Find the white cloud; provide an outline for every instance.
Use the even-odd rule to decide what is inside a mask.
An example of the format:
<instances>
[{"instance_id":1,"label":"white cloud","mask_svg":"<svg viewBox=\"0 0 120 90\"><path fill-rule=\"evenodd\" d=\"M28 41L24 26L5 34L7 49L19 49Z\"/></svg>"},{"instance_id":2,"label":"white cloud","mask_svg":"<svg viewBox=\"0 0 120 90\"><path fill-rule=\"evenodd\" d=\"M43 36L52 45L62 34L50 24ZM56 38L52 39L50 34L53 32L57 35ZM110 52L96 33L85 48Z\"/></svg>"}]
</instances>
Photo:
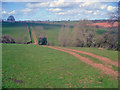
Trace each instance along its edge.
<instances>
[{"instance_id":1,"label":"white cloud","mask_svg":"<svg viewBox=\"0 0 120 90\"><path fill-rule=\"evenodd\" d=\"M46 2L50 0L48 0L2 0L2 2ZM74 2L87 2L85 1L92 2L119 2L119 0L74 0ZM65 2L73 2L73 0L65 0Z\"/></svg>"},{"instance_id":2,"label":"white cloud","mask_svg":"<svg viewBox=\"0 0 120 90\"><path fill-rule=\"evenodd\" d=\"M74 2L70 3L72 2L65 2L65 0L59 0L57 1L49 1L45 2L31 3L27 3L26 7L27 6L29 8L34 8L47 7L69 7L74 5L76 3Z\"/></svg>"},{"instance_id":3,"label":"white cloud","mask_svg":"<svg viewBox=\"0 0 120 90\"><path fill-rule=\"evenodd\" d=\"M113 10L117 9L117 7L109 6L107 8L108 11L115 11Z\"/></svg>"},{"instance_id":4,"label":"white cloud","mask_svg":"<svg viewBox=\"0 0 120 90\"><path fill-rule=\"evenodd\" d=\"M59 1L54 1L50 2L49 6L52 7L67 7L71 5L73 3L67 2L64 1L66 0L57 0Z\"/></svg>"},{"instance_id":5,"label":"white cloud","mask_svg":"<svg viewBox=\"0 0 120 90\"><path fill-rule=\"evenodd\" d=\"M49 3L50 2L45 2L41 3L27 3L26 7L27 6L29 8L36 8L43 7L47 7Z\"/></svg>"},{"instance_id":6,"label":"white cloud","mask_svg":"<svg viewBox=\"0 0 120 90\"><path fill-rule=\"evenodd\" d=\"M92 13L94 11L88 11L88 13Z\"/></svg>"},{"instance_id":7,"label":"white cloud","mask_svg":"<svg viewBox=\"0 0 120 90\"><path fill-rule=\"evenodd\" d=\"M2 14L6 14L11 15L16 14L16 12L17 11L13 10L9 12L8 12L4 10L3 12L2 10Z\"/></svg>"},{"instance_id":8,"label":"white cloud","mask_svg":"<svg viewBox=\"0 0 120 90\"><path fill-rule=\"evenodd\" d=\"M59 12L61 13L57 13L55 14L61 15L65 15L65 13L63 12Z\"/></svg>"},{"instance_id":9,"label":"white cloud","mask_svg":"<svg viewBox=\"0 0 120 90\"><path fill-rule=\"evenodd\" d=\"M106 8L106 5L103 5L99 8L104 9Z\"/></svg>"},{"instance_id":10,"label":"white cloud","mask_svg":"<svg viewBox=\"0 0 120 90\"><path fill-rule=\"evenodd\" d=\"M26 9L21 9L23 10L19 11L25 14L31 14L29 13L33 14L32 13L37 11L39 9L35 9L25 8Z\"/></svg>"},{"instance_id":11,"label":"white cloud","mask_svg":"<svg viewBox=\"0 0 120 90\"><path fill-rule=\"evenodd\" d=\"M79 6L82 7L83 7L91 5L93 2L84 2Z\"/></svg>"},{"instance_id":12,"label":"white cloud","mask_svg":"<svg viewBox=\"0 0 120 90\"><path fill-rule=\"evenodd\" d=\"M58 12L62 10L63 9L57 8L51 8L46 10L53 12Z\"/></svg>"},{"instance_id":13,"label":"white cloud","mask_svg":"<svg viewBox=\"0 0 120 90\"><path fill-rule=\"evenodd\" d=\"M27 8L20 11L26 12L29 12L33 10L29 8Z\"/></svg>"},{"instance_id":14,"label":"white cloud","mask_svg":"<svg viewBox=\"0 0 120 90\"><path fill-rule=\"evenodd\" d=\"M7 14L7 12L6 11L2 11L2 14Z\"/></svg>"},{"instance_id":15,"label":"white cloud","mask_svg":"<svg viewBox=\"0 0 120 90\"><path fill-rule=\"evenodd\" d=\"M56 1L49 1L36 3L29 3L28 2L27 7L32 8L46 7L65 7L69 6L70 3L66 2L68 3L65 3L65 0L58 0Z\"/></svg>"},{"instance_id":16,"label":"white cloud","mask_svg":"<svg viewBox=\"0 0 120 90\"><path fill-rule=\"evenodd\" d=\"M100 11L99 10L95 10L97 11L94 11L93 15L97 15L97 14L101 15Z\"/></svg>"},{"instance_id":17,"label":"white cloud","mask_svg":"<svg viewBox=\"0 0 120 90\"><path fill-rule=\"evenodd\" d=\"M107 4L108 3L98 2L84 2L82 3L81 3L79 7L89 9L94 9L92 10L97 9L101 9L102 10L106 8Z\"/></svg>"},{"instance_id":18,"label":"white cloud","mask_svg":"<svg viewBox=\"0 0 120 90\"><path fill-rule=\"evenodd\" d=\"M98 13L94 12L93 14L96 15Z\"/></svg>"},{"instance_id":19,"label":"white cloud","mask_svg":"<svg viewBox=\"0 0 120 90\"><path fill-rule=\"evenodd\" d=\"M8 14L12 15L17 13L16 12L15 10L12 11L8 13Z\"/></svg>"}]
</instances>

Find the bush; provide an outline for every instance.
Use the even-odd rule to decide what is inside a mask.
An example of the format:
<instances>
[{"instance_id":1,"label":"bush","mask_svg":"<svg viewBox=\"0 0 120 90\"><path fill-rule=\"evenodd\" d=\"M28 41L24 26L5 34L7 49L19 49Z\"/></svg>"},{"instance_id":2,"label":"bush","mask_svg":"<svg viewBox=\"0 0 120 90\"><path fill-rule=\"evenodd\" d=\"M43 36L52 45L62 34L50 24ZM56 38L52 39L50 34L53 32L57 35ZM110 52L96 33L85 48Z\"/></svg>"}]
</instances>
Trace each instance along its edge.
<instances>
[{"instance_id":1,"label":"bush","mask_svg":"<svg viewBox=\"0 0 120 90\"><path fill-rule=\"evenodd\" d=\"M45 37L40 37L38 40L38 44L41 45L47 45L47 38Z\"/></svg>"},{"instance_id":2,"label":"bush","mask_svg":"<svg viewBox=\"0 0 120 90\"><path fill-rule=\"evenodd\" d=\"M11 37L8 35L3 35L2 38L2 43L15 43L15 40Z\"/></svg>"}]
</instances>

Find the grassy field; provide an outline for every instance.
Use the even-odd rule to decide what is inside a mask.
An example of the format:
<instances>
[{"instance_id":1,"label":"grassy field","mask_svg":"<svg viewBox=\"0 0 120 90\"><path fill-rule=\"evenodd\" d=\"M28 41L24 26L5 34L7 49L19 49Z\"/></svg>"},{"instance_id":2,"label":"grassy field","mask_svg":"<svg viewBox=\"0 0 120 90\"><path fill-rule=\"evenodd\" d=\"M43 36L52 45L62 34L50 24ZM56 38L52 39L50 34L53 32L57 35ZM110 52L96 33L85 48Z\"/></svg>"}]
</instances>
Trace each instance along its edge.
<instances>
[{"instance_id":1,"label":"grassy field","mask_svg":"<svg viewBox=\"0 0 120 90\"><path fill-rule=\"evenodd\" d=\"M2 63L3 67L3 88L49 88L53 87L54 88L78 88L76 87L83 88L117 88L118 86L118 82L114 77L104 74L100 71L82 62L78 59L71 55L67 53L55 50L37 45L33 45L7 44L3 44L2 55L3 59ZM94 48L74 48L74 49L86 51L91 52L98 54L99 54L102 56L109 56L112 60L112 58L115 59L117 58L117 52L113 51L106 50L100 51L98 49Z\"/></svg>"},{"instance_id":2,"label":"grassy field","mask_svg":"<svg viewBox=\"0 0 120 90\"><path fill-rule=\"evenodd\" d=\"M29 41L29 35L26 25L27 24L31 26L32 26L36 33L36 37L39 38L40 34L40 28L38 27L42 27L44 31L46 34L48 42L49 42L53 45L58 45L58 38L59 32L61 28L62 24L65 24L61 22L60 22L56 24L56 23L51 24L41 23L27 23L19 22L13 23L5 22L1 25L3 25L2 28L2 33L3 35L6 34L10 35L12 37L17 41L20 41L25 42ZM96 34L100 35L105 33L108 31L105 29L98 28L96 31ZM112 30L114 31L110 33L115 33L118 31L114 30ZM71 30L75 27L74 26L70 26ZM33 37L32 40L34 43Z\"/></svg>"},{"instance_id":3,"label":"grassy field","mask_svg":"<svg viewBox=\"0 0 120 90\"><path fill-rule=\"evenodd\" d=\"M36 37L39 38L41 30L40 32L40 28L42 27L47 37L48 41L49 42L53 44L51 45L58 45L58 38L59 30L61 29L61 25L55 24L37 24L31 23L30 25L32 26L36 33Z\"/></svg>"},{"instance_id":4,"label":"grassy field","mask_svg":"<svg viewBox=\"0 0 120 90\"><path fill-rule=\"evenodd\" d=\"M99 29L96 31L98 35L99 33L100 35L106 33L108 31L104 29Z\"/></svg>"},{"instance_id":5,"label":"grassy field","mask_svg":"<svg viewBox=\"0 0 120 90\"><path fill-rule=\"evenodd\" d=\"M26 23L19 23L21 22L17 23L13 23L5 22L3 23L2 24L2 34L4 35L5 34L9 35L15 39L15 41L19 41L24 43L25 42L29 41L29 35L26 25Z\"/></svg>"},{"instance_id":6,"label":"grassy field","mask_svg":"<svg viewBox=\"0 0 120 90\"><path fill-rule=\"evenodd\" d=\"M3 88L117 88L118 86L118 82L116 78L116 77L104 74L101 70L96 69L89 65L82 62L82 61L67 53L48 48L49 47L43 47L38 45L34 45L14 44L3 44L2 53L2 67L3 78L2 76L3 82ZM37 38L39 38L41 34L45 33L49 42L53 45L58 45L58 38L59 32L61 28L61 24L57 24L60 22L54 24L38 23L22 23L18 22L20 23L3 23L3 29L2 31L3 35L6 34L10 35L12 37L17 41L20 37L23 43L29 41L29 35L26 24L28 24L29 29L31 34L31 28L29 27L32 27L35 32ZM74 50L79 50L92 53L103 57L106 57L112 60L117 62L118 60L118 52L116 51L104 49L92 48L71 47L65 47L67 48L76 49ZM97 63L105 65L103 62L97 59L87 55L78 53L76 53L84 57L88 58L94 62ZM96 31L98 35L100 35L108 31L104 29L99 29ZM114 71L118 71L118 67L111 65L114 70ZM32 36L32 41L34 42L33 38ZM71 31L73 27L72 25L71 29Z\"/></svg>"}]
</instances>

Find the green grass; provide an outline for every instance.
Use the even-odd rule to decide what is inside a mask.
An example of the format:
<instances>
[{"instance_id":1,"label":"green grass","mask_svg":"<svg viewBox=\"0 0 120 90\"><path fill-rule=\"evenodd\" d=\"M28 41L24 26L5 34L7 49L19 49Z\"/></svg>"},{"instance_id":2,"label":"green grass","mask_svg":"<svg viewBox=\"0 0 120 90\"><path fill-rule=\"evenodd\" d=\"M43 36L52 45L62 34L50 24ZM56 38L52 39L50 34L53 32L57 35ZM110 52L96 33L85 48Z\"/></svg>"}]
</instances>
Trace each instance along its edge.
<instances>
[{"instance_id":1,"label":"green grass","mask_svg":"<svg viewBox=\"0 0 120 90\"><path fill-rule=\"evenodd\" d=\"M29 23L28 26L29 30L32 43L34 43L34 41L31 30Z\"/></svg>"},{"instance_id":2,"label":"green grass","mask_svg":"<svg viewBox=\"0 0 120 90\"><path fill-rule=\"evenodd\" d=\"M57 46L58 46L58 42L59 44L58 40L59 32L63 23L55 24L44 24L46 23L42 24L34 23L30 23L30 24L34 29L36 33L37 39L40 35L40 29L37 27L42 27L46 34L48 42L52 43L53 47L54 45ZM70 27L72 30L74 26L70 25Z\"/></svg>"},{"instance_id":3,"label":"green grass","mask_svg":"<svg viewBox=\"0 0 120 90\"><path fill-rule=\"evenodd\" d=\"M85 87L92 88L117 88L118 86L118 82L114 77L107 75L104 74L100 71L86 64L81 62L80 60L69 54L64 52L59 51L44 47L40 46L30 45L10 44L3 44L2 53L3 62L2 60L3 73L2 80L3 78L3 88L45 88L49 87L58 88L68 88L66 87L77 88L75 87L81 88ZM9 79L10 77L18 80L22 80L24 82L22 83L17 83L12 80ZM94 50L90 48L90 52L92 50ZM87 49L85 47L85 50L89 50ZM114 54L114 51L110 51L113 52ZM84 48L82 48L83 49L84 51Z\"/></svg>"},{"instance_id":4,"label":"green grass","mask_svg":"<svg viewBox=\"0 0 120 90\"><path fill-rule=\"evenodd\" d=\"M81 47L66 47L71 49L80 50L86 52L88 52L101 56L109 58L114 61L119 61L117 60L118 58L118 51L111 50L103 49L101 50L97 48L93 48Z\"/></svg>"},{"instance_id":5,"label":"green grass","mask_svg":"<svg viewBox=\"0 0 120 90\"><path fill-rule=\"evenodd\" d=\"M97 29L96 33L97 31L97 34L101 34L99 35L106 33L108 31L104 29Z\"/></svg>"},{"instance_id":6,"label":"green grass","mask_svg":"<svg viewBox=\"0 0 120 90\"><path fill-rule=\"evenodd\" d=\"M2 34L4 35L5 34L9 35L15 39L15 41L21 40L19 41L24 42L30 41L29 40L29 36L28 31L26 25L26 23L22 23L18 22L20 23L15 23L3 22L2 25Z\"/></svg>"},{"instance_id":7,"label":"green grass","mask_svg":"<svg viewBox=\"0 0 120 90\"><path fill-rule=\"evenodd\" d=\"M61 27L61 25L53 24L39 24L31 23L31 27L32 25L36 33L37 39L39 36L40 31L38 27L43 27L44 31L46 34L48 42L50 42L54 45L58 45L58 37L59 31Z\"/></svg>"}]
</instances>

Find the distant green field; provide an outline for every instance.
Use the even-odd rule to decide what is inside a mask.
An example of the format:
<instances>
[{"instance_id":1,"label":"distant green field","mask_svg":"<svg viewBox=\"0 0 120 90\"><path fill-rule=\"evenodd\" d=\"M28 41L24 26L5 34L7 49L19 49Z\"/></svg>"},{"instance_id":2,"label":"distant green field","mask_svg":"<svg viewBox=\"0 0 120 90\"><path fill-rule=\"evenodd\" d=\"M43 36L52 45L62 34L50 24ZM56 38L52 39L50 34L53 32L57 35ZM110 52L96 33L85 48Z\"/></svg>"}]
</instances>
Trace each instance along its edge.
<instances>
[{"instance_id":1,"label":"distant green field","mask_svg":"<svg viewBox=\"0 0 120 90\"><path fill-rule=\"evenodd\" d=\"M55 50L37 45L33 45L7 44L3 44L2 53L3 62L2 60L3 73L2 77L3 81L3 88L53 88L51 87L56 88L117 88L118 86L118 82L114 77L107 75L104 74L100 71L84 63L83 63L78 59L71 55L67 53ZM73 48L76 49L82 50L84 51L93 52L99 55L100 51L96 49L86 48ZM117 52L114 51L104 50L106 54L105 55L111 55L113 54L114 55L109 57L111 58L116 58L117 56ZM101 56L105 56L104 55L103 51L101 49ZM20 80L23 82L21 83L16 81Z\"/></svg>"},{"instance_id":2,"label":"distant green field","mask_svg":"<svg viewBox=\"0 0 120 90\"><path fill-rule=\"evenodd\" d=\"M12 37L17 41L21 41L20 40L23 42L25 42L29 41L29 35L26 25L26 23L22 22L11 23L9 22L4 22L2 25L2 33L3 35L6 34L10 35ZM42 27L44 30L46 34L48 42L52 43L52 45L58 45L58 38L59 32L61 28L62 24L66 24L62 22L58 22L56 23L47 24L45 23L27 23L27 24L32 26L36 33L37 38L39 38L40 31L38 27ZM103 29L97 29L96 33L99 35L103 34L107 32L107 30ZM73 27L75 26L70 26L71 29L75 28ZM112 33L116 33L116 31L112 31L114 32L110 32ZM32 40L34 43L33 37ZM70 23L72 23L71 21ZM76 21L75 23L77 23Z\"/></svg>"},{"instance_id":3,"label":"distant green field","mask_svg":"<svg viewBox=\"0 0 120 90\"><path fill-rule=\"evenodd\" d=\"M21 22L20 24L20 22L14 23L9 22L6 22L2 23L2 34L4 35L5 34L9 35L15 39L16 41L20 39L22 42L26 42L29 41L29 35L26 25L27 24L32 26L36 33L37 39L39 36L39 32L40 34L39 29L36 29L36 27L43 27L44 30L46 34L48 41L54 44L55 45L59 44L58 43L58 34L61 27L61 25L59 24L48 24L34 23L25 23ZM32 40L34 43L33 37ZM27 40L25 40L26 37Z\"/></svg>"},{"instance_id":4,"label":"distant green field","mask_svg":"<svg viewBox=\"0 0 120 90\"><path fill-rule=\"evenodd\" d=\"M99 29L95 32L97 32L97 34L103 34L107 32L107 30L103 29Z\"/></svg>"},{"instance_id":5,"label":"distant green field","mask_svg":"<svg viewBox=\"0 0 120 90\"><path fill-rule=\"evenodd\" d=\"M37 26L39 25L34 26L36 25L32 25L36 33L37 38L39 38L40 32L39 26L40 28L41 26L46 34L48 41L49 42L50 42L54 45L58 45L58 37L59 31L61 27L57 25L46 25L48 26L41 25Z\"/></svg>"},{"instance_id":6,"label":"distant green field","mask_svg":"<svg viewBox=\"0 0 120 90\"><path fill-rule=\"evenodd\" d=\"M22 43L29 41L29 36L28 31L26 25L26 23L22 23L18 22L20 23L15 23L3 22L2 25L2 34L4 35L5 34L9 35L15 39L15 41L24 42Z\"/></svg>"}]
</instances>

